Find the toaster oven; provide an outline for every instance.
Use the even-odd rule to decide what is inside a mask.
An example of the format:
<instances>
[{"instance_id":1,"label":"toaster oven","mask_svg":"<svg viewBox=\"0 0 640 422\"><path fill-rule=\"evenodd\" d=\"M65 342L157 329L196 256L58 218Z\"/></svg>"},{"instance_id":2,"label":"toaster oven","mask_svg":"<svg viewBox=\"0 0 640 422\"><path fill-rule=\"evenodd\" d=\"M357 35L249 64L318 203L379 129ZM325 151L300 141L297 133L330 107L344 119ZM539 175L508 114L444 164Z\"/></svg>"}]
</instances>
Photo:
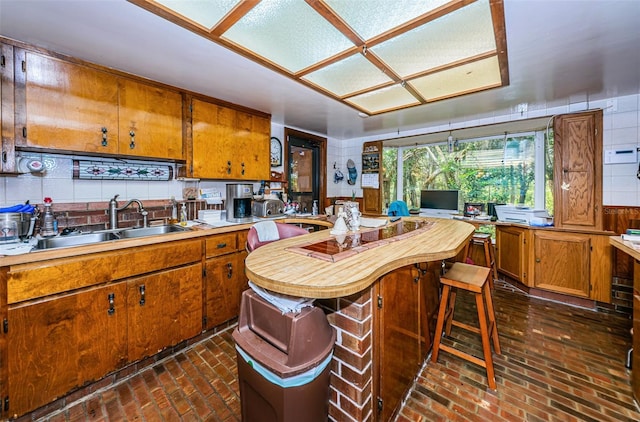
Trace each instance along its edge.
<instances>
[{"instance_id":1,"label":"toaster oven","mask_svg":"<svg viewBox=\"0 0 640 422\"><path fill-rule=\"evenodd\" d=\"M254 200L252 203L252 215L255 217L273 217L280 216L284 215L284 204L281 200L275 199L263 199L261 200Z\"/></svg>"}]
</instances>

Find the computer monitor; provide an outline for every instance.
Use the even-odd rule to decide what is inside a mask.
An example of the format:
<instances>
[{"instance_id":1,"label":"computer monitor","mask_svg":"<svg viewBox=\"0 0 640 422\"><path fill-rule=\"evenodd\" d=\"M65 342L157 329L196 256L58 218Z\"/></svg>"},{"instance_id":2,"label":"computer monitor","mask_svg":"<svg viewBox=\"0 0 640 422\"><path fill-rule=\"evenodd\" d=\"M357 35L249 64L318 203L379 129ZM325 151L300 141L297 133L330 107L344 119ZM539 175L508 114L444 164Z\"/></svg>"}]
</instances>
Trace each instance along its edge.
<instances>
[{"instance_id":1,"label":"computer monitor","mask_svg":"<svg viewBox=\"0 0 640 422\"><path fill-rule=\"evenodd\" d=\"M459 190L421 190L420 207L420 215L434 216L446 218L451 218L452 215L459 213L458 207L459 205Z\"/></svg>"}]
</instances>

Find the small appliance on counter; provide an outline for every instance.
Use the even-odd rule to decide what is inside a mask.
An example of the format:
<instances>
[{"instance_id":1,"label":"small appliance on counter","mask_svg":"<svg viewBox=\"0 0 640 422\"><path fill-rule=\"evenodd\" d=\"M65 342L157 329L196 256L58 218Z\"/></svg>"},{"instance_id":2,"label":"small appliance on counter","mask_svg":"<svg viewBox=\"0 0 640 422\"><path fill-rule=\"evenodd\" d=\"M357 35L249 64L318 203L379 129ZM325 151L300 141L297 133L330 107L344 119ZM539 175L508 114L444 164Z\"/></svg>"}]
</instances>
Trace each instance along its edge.
<instances>
[{"instance_id":1,"label":"small appliance on counter","mask_svg":"<svg viewBox=\"0 0 640 422\"><path fill-rule=\"evenodd\" d=\"M252 214L253 188L253 184L226 184L226 200L225 204L226 216L227 221L240 223L253 221Z\"/></svg>"},{"instance_id":2,"label":"small appliance on counter","mask_svg":"<svg viewBox=\"0 0 640 422\"><path fill-rule=\"evenodd\" d=\"M279 217L284 215L284 211L285 207L284 203L278 199L263 199L259 200L254 200L252 204L252 216L262 218L275 217Z\"/></svg>"},{"instance_id":3,"label":"small appliance on counter","mask_svg":"<svg viewBox=\"0 0 640 422\"><path fill-rule=\"evenodd\" d=\"M511 222L532 225L549 225L553 223L546 223L549 221L550 217L547 211L543 209L531 209L528 207L524 207L509 205L495 205L495 209L497 213L497 217L499 221Z\"/></svg>"}]
</instances>

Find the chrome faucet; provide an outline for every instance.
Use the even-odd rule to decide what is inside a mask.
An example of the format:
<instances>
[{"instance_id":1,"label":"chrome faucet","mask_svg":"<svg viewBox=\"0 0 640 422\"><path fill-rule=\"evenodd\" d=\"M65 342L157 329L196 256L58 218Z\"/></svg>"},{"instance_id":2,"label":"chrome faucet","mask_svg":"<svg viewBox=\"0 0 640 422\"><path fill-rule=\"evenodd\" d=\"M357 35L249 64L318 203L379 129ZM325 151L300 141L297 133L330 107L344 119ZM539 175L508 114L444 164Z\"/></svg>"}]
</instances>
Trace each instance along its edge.
<instances>
[{"instance_id":1,"label":"chrome faucet","mask_svg":"<svg viewBox=\"0 0 640 422\"><path fill-rule=\"evenodd\" d=\"M136 203L138 206L138 210L143 218L143 227L148 227L148 212L145 210L141 201L137 199L132 199L127 202L124 206L118 208L118 204L117 199L120 194L116 194L109 202L109 207L108 212L110 229L118 229L118 222L117 213L129 207L132 203Z\"/></svg>"}]
</instances>

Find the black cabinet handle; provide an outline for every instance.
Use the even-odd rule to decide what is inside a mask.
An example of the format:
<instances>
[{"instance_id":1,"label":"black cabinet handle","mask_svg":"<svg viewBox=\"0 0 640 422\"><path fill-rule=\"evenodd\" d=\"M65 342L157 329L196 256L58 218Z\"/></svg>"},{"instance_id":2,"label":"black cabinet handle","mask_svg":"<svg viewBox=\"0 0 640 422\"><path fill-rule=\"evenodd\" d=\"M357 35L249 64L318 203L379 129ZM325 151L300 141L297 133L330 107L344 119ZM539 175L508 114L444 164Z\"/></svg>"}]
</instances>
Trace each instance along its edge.
<instances>
[{"instance_id":1,"label":"black cabinet handle","mask_svg":"<svg viewBox=\"0 0 640 422\"><path fill-rule=\"evenodd\" d=\"M108 293L108 300L109 306L108 311L108 315L113 315L115 312L114 302L115 300L115 295L114 293L110 293L109 295Z\"/></svg>"},{"instance_id":2,"label":"black cabinet handle","mask_svg":"<svg viewBox=\"0 0 640 422\"><path fill-rule=\"evenodd\" d=\"M108 131L106 127L102 127L101 129L102 135L102 140L101 145L105 147L106 147L108 143L107 134Z\"/></svg>"},{"instance_id":3,"label":"black cabinet handle","mask_svg":"<svg viewBox=\"0 0 640 422\"><path fill-rule=\"evenodd\" d=\"M228 263L227 266L228 273L227 274L228 279L231 279L233 275L233 267L231 263Z\"/></svg>"},{"instance_id":4,"label":"black cabinet handle","mask_svg":"<svg viewBox=\"0 0 640 422\"><path fill-rule=\"evenodd\" d=\"M136 145L135 144L135 133L132 129L132 131L130 131L130 138L131 136L130 142L130 146L129 144L130 149L134 149Z\"/></svg>"},{"instance_id":5,"label":"black cabinet handle","mask_svg":"<svg viewBox=\"0 0 640 422\"><path fill-rule=\"evenodd\" d=\"M140 306L144 306L146 302L145 297L145 286L144 284L139 286L140 298L139 302Z\"/></svg>"}]
</instances>

